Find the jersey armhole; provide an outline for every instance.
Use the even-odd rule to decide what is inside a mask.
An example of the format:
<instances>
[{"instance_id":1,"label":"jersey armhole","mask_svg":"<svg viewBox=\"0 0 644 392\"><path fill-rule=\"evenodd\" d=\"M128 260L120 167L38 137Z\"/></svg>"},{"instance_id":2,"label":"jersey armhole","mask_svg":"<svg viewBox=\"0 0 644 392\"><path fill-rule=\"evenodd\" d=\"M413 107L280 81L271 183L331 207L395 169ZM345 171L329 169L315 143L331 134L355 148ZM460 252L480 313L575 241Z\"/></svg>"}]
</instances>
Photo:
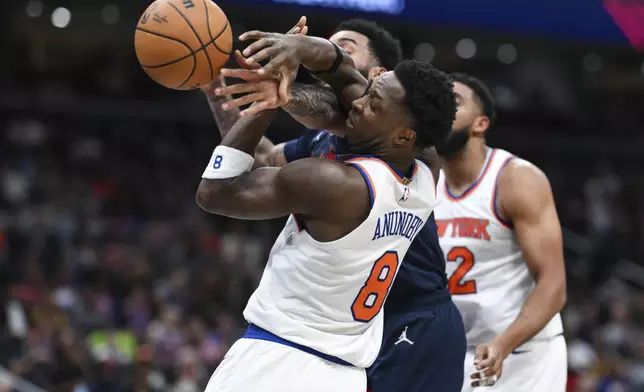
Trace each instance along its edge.
<instances>
[{"instance_id":1,"label":"jersey armhole","mask_svg":"<svg viewBox=\"0 0 644 392\"><path fill-rule=\"evenodd\" d=\"M490 206L492 213L498 222L507 228L512 229L514 224L509 220L502 217L499 211L497 203L498 193L498 186L499 180L503 170L516 156L512 155L507 158L500 167L497 174L494 184L493 193L491 200L491 206Z\"/></svg>"},{"instance_id":2,"label":"jersey armhole","mask_svg":"<svg viewBox=\"0 0 644 392\"><path fill-rule=\"evenodd\" d=\"M364 179L367 185L369 193L370 201L370 209L373 209L375 201L376 194L375 187L373 181L366 170L357 162L343 162L346 164L355 167L360 173Z\"/></svg>"}]
</instances>

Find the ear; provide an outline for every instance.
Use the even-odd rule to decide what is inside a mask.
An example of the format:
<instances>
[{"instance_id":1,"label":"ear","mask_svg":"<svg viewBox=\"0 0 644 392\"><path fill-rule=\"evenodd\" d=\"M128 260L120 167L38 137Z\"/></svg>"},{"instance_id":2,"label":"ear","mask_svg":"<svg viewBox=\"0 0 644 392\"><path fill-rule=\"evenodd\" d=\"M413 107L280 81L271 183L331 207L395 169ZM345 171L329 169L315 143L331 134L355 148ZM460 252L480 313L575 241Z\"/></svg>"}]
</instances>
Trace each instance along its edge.
<instances>
[{"instance_id":1,"label":"ear","mask_svg":"<svg viewBox=\"0 0 644 392\"><path fill-rule=\"evenodd\" d=\"M416 138L416 133L413 129L409 128L404 128L399 132L397 133L394 142L395 145L406 146L413 146L415 142Z\"/></svg>"},{"instance_id":2,"label":"ear","mask_svg":"<svg viewBox=\"0 0 644 392\"><path fill-rule=\"evenodd\" d=\"M368 81L371 82L378 78L381 75L387 71L385 68L381 67L373 67L369 70L368 75Z\"/></svg>"},{"instance_id":3,"label":"ear","mask_svg":"<svg viewBox=\"0 0 644 392\"><path fill-rule=\"evenodd\" d=\"M490 125L489 117L485 116L478 116L474 121L471 128L473 136L474 135L479 136L483 136L488 129Z\"/></svg>"}]
</instances>

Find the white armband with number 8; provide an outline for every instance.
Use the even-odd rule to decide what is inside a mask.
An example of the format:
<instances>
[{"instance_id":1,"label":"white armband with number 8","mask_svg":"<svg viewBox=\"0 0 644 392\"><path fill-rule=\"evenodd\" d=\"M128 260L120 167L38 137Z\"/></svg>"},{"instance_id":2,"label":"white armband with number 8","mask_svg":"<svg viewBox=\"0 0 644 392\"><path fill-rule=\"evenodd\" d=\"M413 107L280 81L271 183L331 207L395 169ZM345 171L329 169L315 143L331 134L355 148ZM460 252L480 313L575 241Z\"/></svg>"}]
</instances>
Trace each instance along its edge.
<instances>
[{"instance_id":1,"label":"white armband with number 8","mask_svg":"<svg viewBox=\"0 0 644 392\"><path fill-rule=\"evenodd\" d=\"M220 145L216 147L206 168L203 173L202 178L207 179L223 179L236 177L252 169L254 162L254 157L242 151L229 147Z\"/></svg>"}]
</instances>

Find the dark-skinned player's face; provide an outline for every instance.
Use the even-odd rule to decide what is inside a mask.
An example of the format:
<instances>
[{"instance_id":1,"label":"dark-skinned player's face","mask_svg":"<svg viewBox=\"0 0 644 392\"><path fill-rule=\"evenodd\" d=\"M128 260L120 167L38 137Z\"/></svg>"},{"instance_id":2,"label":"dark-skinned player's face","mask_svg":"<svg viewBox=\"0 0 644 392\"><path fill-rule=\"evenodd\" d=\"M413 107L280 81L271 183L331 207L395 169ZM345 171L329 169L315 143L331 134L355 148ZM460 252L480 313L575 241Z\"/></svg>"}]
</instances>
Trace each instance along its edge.
<instances>
[{"instance_id":1,"label":"dark-skinned player's face","mask_svg":"<svg viewBox=\"0 0 644 392\"><path fill-rule=\"evenodd\" d=\"M375 67L377 65L369 46L369 40L365 35L352 31L344 30L336 33L330 37L330 41L334 43L347 52L353 60L356 67L363 75L367 76L371 68Z\"/></svg>"},{"instance_id":2,"label":"dark-skinned player's face","mask_svg":"<svg viewBox=\"0 0 644 392\"><path fill-rule=\"evenodd\" d=\"M353 153L378 153L387 148L407 145L411 148L415 140L415 132L410 128L411 121L404 103L405 91L393 72L386 72L374 81L363 96L353 102L347 123L346 139Z\"/></svg>"},{"instance_id":3,"label":"dark-skinned player's face","mask_svg":"<svg viewBox=\"0 0 644 392\"><path fill-rule=\"evenodd\" d=\"M457 111L455 119L453 123L452 130L447 139L442 143L436 146L437 153L444 157L450 157L456 155L465 149L474 132L484 132L487 126L489 120L483 114L474 92L471 88L459 82L454 82L454 90L457 106Z\"/></svg>"}]
</instances>

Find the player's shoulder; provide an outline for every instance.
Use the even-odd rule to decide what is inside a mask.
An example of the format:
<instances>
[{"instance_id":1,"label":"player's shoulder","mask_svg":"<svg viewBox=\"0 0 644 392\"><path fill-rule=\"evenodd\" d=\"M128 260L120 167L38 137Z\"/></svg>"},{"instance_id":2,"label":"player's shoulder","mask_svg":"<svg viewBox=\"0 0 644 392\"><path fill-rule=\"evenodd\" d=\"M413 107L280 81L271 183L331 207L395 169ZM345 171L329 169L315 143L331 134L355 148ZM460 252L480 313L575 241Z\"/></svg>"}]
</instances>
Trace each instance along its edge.
<instances>
[{"instance_id":1,"label":"player's shoulder","mask_svg":"<svg viewBox=\"0 0 644 392\"><path fill-rule=\"evenodd\" d=\"M499 187L504 186L513 186L511 187L528 185L532 186L539 185L545 185L549 184L546 174L536 165L529 161L517 156L512 155L507 158L506 163L501 167L498 175Z\"/></svg>"},{"instance_id":2,"label":"player's shoulder","mask_svg":"<svg viewBox=\"0 0 644 392\"><path fill-rule=\"evenodd\" d=\"M497 185L497 190L501 203L507 206L511 204L516 207L539 204L543 201L552 198L552 190L547 175L537 166L531 162L521 158L513 156L501 169L499 173Z\"/></svg>"},{"instance_id":3,"label":"player's shoulder","mask_svg":"<svg viewBox=\"0 0 644 392\"><path fill-rule=\"evenodd\" d=\"M365 179L362 173L354 167L338 161L318 158L304 158L285 165L280 171L279 180L285 189L299 196L318 200L323 199L330 203L339 200L347 201L347 194L358 194L366 190L371 184L365 184Z\"/></svg>"}]
</instances>

